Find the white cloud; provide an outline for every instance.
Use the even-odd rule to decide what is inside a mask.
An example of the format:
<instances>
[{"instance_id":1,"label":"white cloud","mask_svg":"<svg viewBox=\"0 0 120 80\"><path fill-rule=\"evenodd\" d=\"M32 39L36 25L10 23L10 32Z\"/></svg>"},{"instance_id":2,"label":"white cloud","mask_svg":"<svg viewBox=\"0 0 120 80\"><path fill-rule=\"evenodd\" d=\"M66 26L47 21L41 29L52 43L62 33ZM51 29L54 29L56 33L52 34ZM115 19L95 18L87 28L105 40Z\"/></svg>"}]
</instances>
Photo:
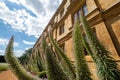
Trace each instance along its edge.
<instances>
[{"instance_id":1,"label":"white cloud","mask_svg":"<svg viewBox=\"0 0 120 80\"><path fill-rule=\"evenodd\" d=\"M25 48L25 50L27 50L31 48L32 47L29 47Z\"/></svg>"},{"instance_id":2,"label":"white cloud","mask_svg":"<svg viewBox=\"0 0 120 80\"><path fill-rule=\"evenodd\" d=\"M59 0L53 0L55 1L51 0L48 0L48 2L47 6L46 6L49 11L53 11L53 13L58 6L59 2Z\"/></svg>"},{"instance_id":3,"label":"white cloud","mask_svg":"<svg viewBox=\"0 0 120 80\"><path fill-rule=\"evenodd\" d=\"M24 52L23 50L14 50L14 55L18 57L22 55ZM0 55L5 55L5 51L4 50L0 50Z\"/></svg>"},{"instance_id":4,"label":"white cloud","mask_svg":"<svg viewBox=\"0 0 120 80\"><path fill-rule=\"evenodd\" d=\"M2 50L0 50L0 55L4 55L4 51Z\"/></svg>"},{"instance_id":5,"label":"white cloud","mask_svg":"<svg viewBox=\"0 0 120 80\"><path fill-rule=\"evenodd\" d=\"M16 57L20 57L24 52L23 50L14 50L14 54ZM5 51L4 50L0 50L0 55L5 55Z\"/></svg>"},{"instance_id":6,"label":"white cloud","mask_svg":"<svg viewBox=\"0 0 120 80\"><path fill-rule=\"evenodd\" d=\"M0 38L0 45L6 45L8 42L8 40L3 38Z\"/></svg>"},{"instance_id":7,"label":"white cloud","mask_svg":"<svg viewBox=\"0 0 120 80\"><path fill-rule=\"evenodd\" d=\"M34 0L36 1L32 0L8 0L13 3L17 3L18 5L20 4L24 6L38 16L36 17L32 16L31 14L24 9L16 10L18 9L10 10L8 7L3 0L3 2L0 2L0 19L5 23L3 24L7 24L11 25L12 28L19 31L24 31L28 36L32 36L32 35L36 37L37 38L39 37L45 27L48 23L55 10L58 6L60 2L61 1L56 0L52 1L53 0Z\"/></svg>"},{"instance_id":8,"label":"white cloud","mask_svg":"<svg viewBox=\"0 0 120 80\"><path fill-rule=\"evenodd\" d=\"M29 36L33 35L34 36L37 38L39 37L43 30L45 28L53 14L54 14L54 12L59 5L62 0L34 0L4 0L0 1L0 20L1 20L5 23L3 24L8 24L15 30L22 32L22 31L26 33ZM6 5L4 1L10 1L10 2L18 4L18 5L22 5L35 14L37 17L32 16L31 14L24 9L18 9L10 10L8 6ZM9 40L8 39L0 38L0 45L4 46L7 45L7 44ZM24 52L23 50L15 50L15 55L19 56L23 54L21 53L25 53ZM34 44L34 42L31 42L23 40L24 43L30 45ZM19 43L15 42L14 41L14 46L19 46ZM2 50L0 50L0 54L4 54L4 51Z\"/></svg>"},{"instance_id":9,"label":"white cloud","mask_svg":"<svg viewBox=\"0 0 120 80\"><path fill-rule=\"evenodd\" d=\"M24 6L29 10L36 14L37 16L41 15L45 15L46 13L46 12L42 3L41 2L45 0L34 0L36 1L32 0L9 0L9 1L14 3L23 5Z\"/></svg>"},{"instance_id":10,"label":"white cloud","mask_svg":"<svg viewBox=\"0 0 120 80\"><path fill-rule=\"evenodd\" d=\"M20 4L19 0L8 0L13 3Z\"/></svg>"},{"instance_id":11,"label":"white cloud","mask_svg":"<svg viewBox=\"0 0 120 80\"><path fill-rule=\"evenodd\" d=\"M18 10L10 11L7 6L6 6L4 2L0 2L0 19L4 21L5 25L6 23L9 24L10 24L13 29L20 31L25 31L26 34L30 36L33 35L36 37L40 37L39 36L43 30L46 24L47 21L48 23L48 18L43 16L35 17L32 16L23 9L22 10Z\"/></svg>"},{"instance_id":12,"label":"white cloud","mask_svg":"<svg viewBox=\"0 0 120 80\"><path fill-rule=\"evenodd\" d=\"M21 1L21 5L22 4L28 9L32 11L34 12L32 13L35 13L38 17L41 13L41 15L45 15L46 13L45 9L44 9L43 5L40 0L35 0L37 1L31 0L23 0L25 1Z\"/></svg>"},{"instance_id":13,"label":"white cloud","mask_svg":"<svg viewBox=\"0 0 120 80\"><path fill-rule=\"evenodd\" d=\"M24 10L12 11L9 10L9 9L4 2L0 2L0 11L1 15L0 13L0 19L4 21L5 23L10 24L12 28L19 30L19 31L24 30L26 29L23 24L24 22L24 17L23 19L19 17L21 16L22 17L21 15L24 13ZM26 14L25 13L25 15L26 15Z\"/></svg>"},{"instance_id":14,"label":"white cloud","mask_svg":"<svg viewBox=\"0 0 120 80\"><path fill-rule=\"evenodd\" d=\"M32 42L24 40L22 41L24 44L31 45L35 44L35 42Z\"/></svg>"},{"instance_id":15,"label":"white cloud","mask_svg":"<svg viewBox=\"0 0 120 80\"><path fill-rule=\"evenodd\" d=\"M5 46L8 44L9 40L4 38L0 38L0 45ZM14 42L14 46L16 46L16 47L20 45L18 44L20 43Z\"/></svg>"},{"instance_id":16,"label":"white cloud","mask_svg":"<svg viewBox=\"0 0 120 80\"><path fill-rule=\"evenodd\" d=\"M23 50L16 50L15 49L14 54L16 57L20 57L24 52Z\"/></svg>"},{"instance_id":17,"label":"white cloud","mask_svg":"<svg viewBox=\"0 0 120 80\"><path fill-rule=\"evenodd\" d=\"M20 43L14 42L14 46L16 46L16 47L20 45L18 44Z\"/></svg>"}]
</instances>

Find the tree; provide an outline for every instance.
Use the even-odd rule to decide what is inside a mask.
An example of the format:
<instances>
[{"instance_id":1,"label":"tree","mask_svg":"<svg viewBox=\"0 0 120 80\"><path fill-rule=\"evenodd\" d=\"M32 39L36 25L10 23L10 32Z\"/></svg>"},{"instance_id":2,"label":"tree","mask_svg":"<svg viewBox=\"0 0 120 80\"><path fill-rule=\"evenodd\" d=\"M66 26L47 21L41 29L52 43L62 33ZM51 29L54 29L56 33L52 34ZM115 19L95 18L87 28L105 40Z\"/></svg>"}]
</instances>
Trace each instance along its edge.
<instances>
[{"instance_id":1,"label":"tree","mask_svg":"<svg viewBox=\"0 0 120 80\"><path fill-rule=\"evenodd\" d=\"M0 63L4 63L3 62L5 63L6 62L4 56L2 55L0 55Z\"/></svg>"}]
</instances>

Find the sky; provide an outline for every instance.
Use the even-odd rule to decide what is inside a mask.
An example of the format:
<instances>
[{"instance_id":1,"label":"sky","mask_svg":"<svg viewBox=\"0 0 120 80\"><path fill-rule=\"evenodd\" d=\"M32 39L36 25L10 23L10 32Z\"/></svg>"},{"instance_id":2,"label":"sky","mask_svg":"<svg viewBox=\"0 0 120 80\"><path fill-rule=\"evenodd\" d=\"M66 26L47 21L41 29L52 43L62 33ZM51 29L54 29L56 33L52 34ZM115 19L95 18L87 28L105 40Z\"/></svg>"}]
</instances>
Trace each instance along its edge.
<instances>
[{"instance_id":1,"label":"sky","mask_svg":"<svg viewBox=\"0 0 120 80\"><path fill-rule=\"evenodd\" d=\"M51 18L55 12L56 10L59 6L62 0L0 0L0 55L4 55L4 54L6 47L7 44L11 36L14 35L14 52L15 56L19 57L20 56L24 53L24 51L28 49L29 48L33 47L33 46L39 37L42 32L45 28Z\"/></svg>"}]
</instances>

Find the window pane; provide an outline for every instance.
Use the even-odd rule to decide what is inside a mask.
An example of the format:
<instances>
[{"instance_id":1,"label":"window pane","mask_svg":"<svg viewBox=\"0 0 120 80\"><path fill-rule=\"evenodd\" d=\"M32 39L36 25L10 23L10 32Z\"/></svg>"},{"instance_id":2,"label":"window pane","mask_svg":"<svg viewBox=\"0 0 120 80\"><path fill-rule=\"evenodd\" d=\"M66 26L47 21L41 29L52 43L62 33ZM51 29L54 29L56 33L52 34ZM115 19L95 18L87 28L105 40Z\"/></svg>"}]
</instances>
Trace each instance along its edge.
<instances>
[{"instance_id":1,"label":"window pane","mask_svg":"<svg viewBox=\"0 0 120 80\"><path fill-rule=\"evenodd\" d=\"M64 9L62 9L60 13L60 17L62 17L64 14Z\"/></svg>"},{"instance_id":2,"label":"window pane","mask_svg":"<svg viewBox=\"0 0 120 80\"><path fill-rule=\"evenodd\" d=\"M63 45L60 45L60 47L64 52L65 50L65 44L61 44Z\"/></svg>"},{"instance_id":3,"label":"window pane","mask_svg":"<svg viewBox=\"0 0 120 80\"><path fill-rule=\"evenodd\" d=\"M61 27L61 32L64 33L64 26Z\"/></svg>"},{"instance_id":4,"label":"window pane","mask_svg":"<svg viewBox=\"0 0 120 80\"><path fill-rule=\"evenodd\" d=\"M78 12L78 19L80 22L80 20L81 8Z\"/></svg>"},{"instance_id":5,"label":"window pane","mask_svg":"<svg viewBox=\"0 0 120 80\"><path fill-rule=\"evenodd\" d=\"M63 34L64 32L64 25L60 27L59 31L59 35Z\"/></svg>"},{"instance_id":6,"label":"window pane","mask_svg":"<svg viewBox=\"0 0 120 80\"><path fill-rule=\"evenodd\" d=\"M86 5L83 6L83 10L85 17L88 13L88 10Z\"/></svg>"},{"instance_id":7,"label":"window pane","mask_svg":"<svg viewBox=\"0 0 120 80\"><path fill-rule=\"evenodd\" d=\"M72 2L76 0L71 0Z\"/></svg>"},{"instance_id":8,"label":"window pane","mask_svg":"<svg viewBox=\"0 0 120 80\"><path fill-rule=\"evenodd\" d=\"M96 30L95 28L92 28L93 32L95 37L97 37Z\"/></svg>"},{"instance_id":9,"label":"window pane","mask_svg":"<svg viewBox=\"0 0 120 80\"><path fill-rule=\"evenodd\" d=\"M84 36L84 40L85 40L87 44L88 42L88 37L86 35L82 35ZM85 47L83 47L84 51L85 56L86 55L89 55Z\"/></svg>"},{"instance_id":10,"label":"window pane","mask_svg":"<svg viewBox=\"0 0 120 80\"><path fill-rule=\"evenodd\" d=\"M87 42L88 42L88 38L85 34L84 36L84 40Z\"/></svg>"},{"instance_id":11,"label":"window pane","mask_svg":"<svg viewBox=\"0 0 120 80\"><path fill-rule=\"evenodd\" d=\"M86 55L89 55L85 47L83 47L84 51L85 56Z\"/></svg>"},{"instance_id":12,"label":"window pane","mask_svg":"<svg viewBox=\"0 0 120 80\"><path fill-rule=\"evenodd\" d=\"M77 13L75 13L74 16L74 25L76 23L77 19Z\"/></svg>"}]
</instances>

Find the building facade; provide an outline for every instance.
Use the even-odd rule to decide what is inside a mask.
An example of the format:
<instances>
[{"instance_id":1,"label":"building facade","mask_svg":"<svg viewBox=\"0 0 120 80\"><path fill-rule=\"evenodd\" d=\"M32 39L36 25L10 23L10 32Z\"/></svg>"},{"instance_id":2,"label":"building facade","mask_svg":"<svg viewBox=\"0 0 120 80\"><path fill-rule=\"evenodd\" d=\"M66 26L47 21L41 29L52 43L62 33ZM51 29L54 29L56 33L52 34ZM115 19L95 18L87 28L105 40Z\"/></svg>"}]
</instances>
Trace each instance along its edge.
<instances>
[{"instance_id":1,"label":"building facade","mask_svg":"<svg viewBox=\"0 0 120 80\"><path fill-rule=\"evenodd\" d=\"M95 34L100 41L106 48L107 50L111 52L112 56L115 58L119 65L120 63L120 0L63 0L61 4L53 16L43 32L35 44L33 48L33 52L35 53L38 48L41 52L41 57L42 55L44 60L44 56L42 52L41 46L42 36L44 35L47 39L48 43L49 42L48 35L49 30L52 30L52 33L55 40L57 41L61 48L63 48L67 56L73 61L74 61L73 41L72 37L72 33L74 25L75 21L76 23L76 19L77 17L79 21L80 15L80 10L82 10L88 21L90 26L93 30L95 33ZM86 58L86 59L90 68L92 73L95 80L99 80L97 76L96 77L96 72L95 65L93 61L90 56L86 53L85 52Z\"/></svg>"}]
</instances>

